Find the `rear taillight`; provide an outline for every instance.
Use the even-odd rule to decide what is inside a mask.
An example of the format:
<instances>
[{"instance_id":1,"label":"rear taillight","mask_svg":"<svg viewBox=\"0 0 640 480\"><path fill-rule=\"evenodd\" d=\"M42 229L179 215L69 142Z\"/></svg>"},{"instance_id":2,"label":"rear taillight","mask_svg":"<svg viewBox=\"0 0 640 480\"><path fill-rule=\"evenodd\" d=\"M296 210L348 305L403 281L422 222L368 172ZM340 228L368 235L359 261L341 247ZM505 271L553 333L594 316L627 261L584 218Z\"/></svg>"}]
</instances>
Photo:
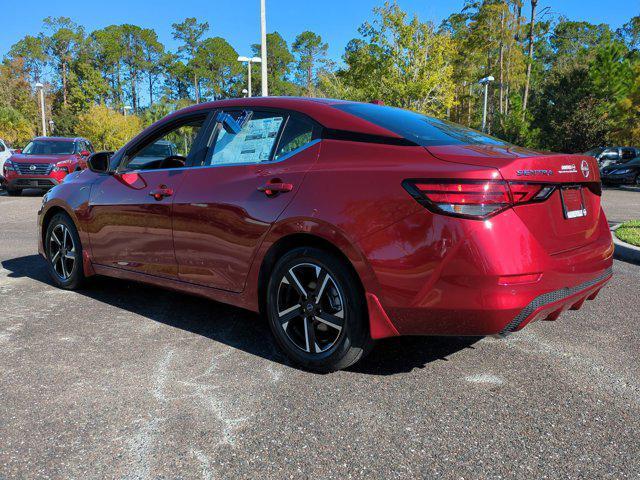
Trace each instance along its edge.
<instances>
[{"instance_id":1,"label":"rear taillight","mask_svg":"<svg viewBox=\"0 0 640 480\"><path fill-rule=\"evenodd\" d=\"M408 179L403 182L403 186L420 204L437 213L475 219L484 219L514 205L542 201L549 197L555 188L553 185L489 180L426 179Z\"/></svg>"}]
</instances>

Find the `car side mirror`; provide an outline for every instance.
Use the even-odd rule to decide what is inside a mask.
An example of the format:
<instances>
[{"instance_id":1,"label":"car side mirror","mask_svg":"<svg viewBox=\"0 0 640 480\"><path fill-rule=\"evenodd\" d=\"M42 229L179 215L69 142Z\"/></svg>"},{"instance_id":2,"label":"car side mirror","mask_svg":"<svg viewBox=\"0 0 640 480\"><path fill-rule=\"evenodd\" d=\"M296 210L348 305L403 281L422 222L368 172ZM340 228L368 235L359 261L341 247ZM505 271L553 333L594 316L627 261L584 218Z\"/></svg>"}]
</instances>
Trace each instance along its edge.
<instances>
[{"instance_id":1,"label":"car side mirror","mask_svg":"<svg viewBox=\"0 0 640 480\"><path fill-rule=\"evenodd\" d=\"M13 152L15 152L15 154L22 154L22 149L17 149Z\"/></svg>"},{"instance_id":2,"label":"car side mirror","mask_svg":"<svg viewBox=\"0 0 640 480\"><path fill-rule=\"evenodd\" d=\"M84 157L86 157L90 156L90 152L88 150L84 150L80 152L80 155Z\"/></svg>"},{"instance_id":3,"label":"car side mirror","mask_svg":"<svg viewBox=\"0 0 640 480\"><path fill-rule=\"evenodd\" d=\"M114 152L108 151L104 151L95 153L90 156L87 161L88 167L91 171L99 173L108 173L110 166L110 159Z\"/></svg>"}]
</instances>

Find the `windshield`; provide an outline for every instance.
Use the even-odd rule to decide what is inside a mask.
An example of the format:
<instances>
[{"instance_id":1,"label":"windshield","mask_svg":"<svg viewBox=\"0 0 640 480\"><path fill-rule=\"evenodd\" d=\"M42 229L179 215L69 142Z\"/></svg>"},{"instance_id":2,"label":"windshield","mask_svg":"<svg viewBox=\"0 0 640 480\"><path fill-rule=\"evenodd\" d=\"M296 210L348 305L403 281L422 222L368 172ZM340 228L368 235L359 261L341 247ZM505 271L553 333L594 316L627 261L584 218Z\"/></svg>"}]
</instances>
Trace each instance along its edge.
<instances>
[{"instance_id":1,"label":"windshield","mask_svg":"<svg viewBox=\"0 0 640 480\"><path fill-rule=\"evenodd\" d=\"M508 145L508 143L477 131L451 122L430 117L407 110L371 104L361 104L355 103L334 105L334 108L344 111L387 129L421 146L453 145L462 144Z\"/></svg>"},{"instance_id":2,"label":"windshield","mask_svg":"<svg viewBox=\"0 0 640 480\"><path fill-rule=\"evenodd\" d=\"M22 153L28 155L69 155L74 153L75 145L73 141L43 141L37 140L29 143L25 148Z\"/></svg>"}]
</instances>

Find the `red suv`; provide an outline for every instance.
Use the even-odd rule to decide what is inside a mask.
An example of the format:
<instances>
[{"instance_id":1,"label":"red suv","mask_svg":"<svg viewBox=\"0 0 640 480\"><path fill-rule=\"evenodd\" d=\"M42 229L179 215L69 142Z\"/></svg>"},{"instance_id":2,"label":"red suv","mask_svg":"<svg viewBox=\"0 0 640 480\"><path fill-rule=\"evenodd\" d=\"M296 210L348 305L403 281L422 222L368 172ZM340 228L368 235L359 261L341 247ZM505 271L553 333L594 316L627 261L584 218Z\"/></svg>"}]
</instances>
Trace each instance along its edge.
<instances>
[{"instance_id":1,"label":"red suv","mask_svg":"<svg viewBox=\"0 0 640 480\"><path fill-rule=\"evenodd\" d=\"M60 183L66 175L72 172L86 168L89 155L94 152L90 142L83 138L43 137L38 137L31 140L24 149L11 156L5 163L3 169L3 174L5 178L5 187L9 195L20 195L23 189L36 189L47 190Z\"/></svg>"},{"instance_id":2,"label":"red suv","mask_svg":"<svg viewBox=\"0 0 640 480\"><path fill-rule=\"evenodd\" d=\"M90 157L89 168L48 192L39 213L40 253L46 258L53 281L62 288L77 289L86 277L96 274L145 282L262 312L267 317L277 343L294 361L310 369L328 371L343 368L357 361L371 348L373 340L398 335L484 335L513 333L534 320L555 320L563 310L580 308L585 300L594 298L612 275L612 239L600 202L601 189L596 161L591 157L536 152L513 146L470 129L405 110L375 105L322 99L256 98L201 104L173 114L148 128L115 154L99 153Z\"/></svg>"}]
</instances>

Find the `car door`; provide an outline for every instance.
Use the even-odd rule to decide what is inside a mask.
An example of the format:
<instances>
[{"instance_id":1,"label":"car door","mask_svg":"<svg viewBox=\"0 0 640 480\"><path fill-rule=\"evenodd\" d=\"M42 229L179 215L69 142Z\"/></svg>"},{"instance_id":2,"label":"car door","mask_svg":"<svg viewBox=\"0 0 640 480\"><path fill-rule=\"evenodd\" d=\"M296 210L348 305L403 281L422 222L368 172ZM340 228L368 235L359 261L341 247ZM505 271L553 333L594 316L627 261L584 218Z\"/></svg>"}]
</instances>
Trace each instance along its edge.
<instances>
[{"instance_id":1,"label":"car door","mask_svg":"<svg viewBox=\"0 0 640 480\"><path fill-rule=\"evenodd\" d=\"M270 227L295 195L306 173L317 160L320 148L319 141L320 127L309 119L297 114L274 111L244 110L230 110L219 112L202 166L185 171L184 188L180 189L174 201L174 240L180 280L234 292L242 291L255 252Z\"/></svg>"},{"instance_id":2,"label":"car door","mask_svg":"<svg viewBox=\"0 0 640 480\"><path fill-rule=\"evenodd\" d=\"M90 240L94 262L101 265L176 279L177 269L172 236L172 208L174 197L184 180L186 171L204 152L200 146L209 124L208 111L172 119L130 146L115 159L119 164L114 174L102 176L92 188L89 208ZM174 155L177 149L181 155Z\"/></svg>"}]
</instances>

